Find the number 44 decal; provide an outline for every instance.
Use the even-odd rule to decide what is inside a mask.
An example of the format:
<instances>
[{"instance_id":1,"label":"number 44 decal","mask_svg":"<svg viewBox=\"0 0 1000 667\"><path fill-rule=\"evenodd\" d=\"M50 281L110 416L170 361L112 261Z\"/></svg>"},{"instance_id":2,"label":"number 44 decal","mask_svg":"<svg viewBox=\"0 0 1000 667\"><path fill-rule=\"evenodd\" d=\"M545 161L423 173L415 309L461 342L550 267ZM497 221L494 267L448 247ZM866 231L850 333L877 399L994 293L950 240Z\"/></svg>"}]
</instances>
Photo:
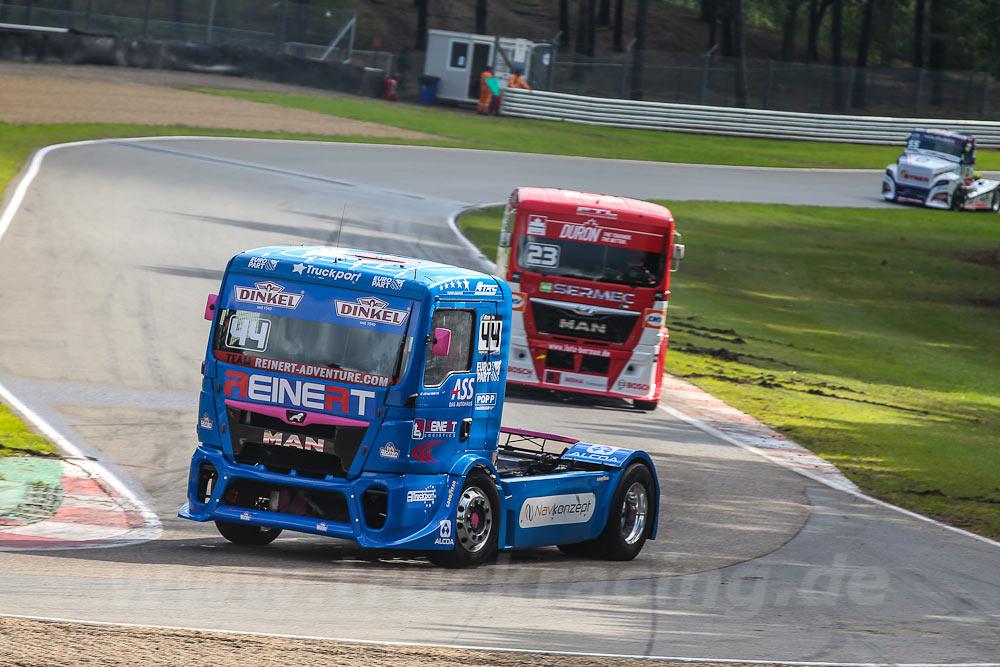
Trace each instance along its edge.
<instances>
[{"instance_id":1,"label":"number 44 decal","mask_svg":"<svg viewBox=\"0 0 1000 667\"><path fill-rule=\"evenodd\" d=\"M479 353L495 353L500 352L502 336L502 323L499 316L491 314L484 314L480 322L477 349Z\"/></svg>"}]
</instances>

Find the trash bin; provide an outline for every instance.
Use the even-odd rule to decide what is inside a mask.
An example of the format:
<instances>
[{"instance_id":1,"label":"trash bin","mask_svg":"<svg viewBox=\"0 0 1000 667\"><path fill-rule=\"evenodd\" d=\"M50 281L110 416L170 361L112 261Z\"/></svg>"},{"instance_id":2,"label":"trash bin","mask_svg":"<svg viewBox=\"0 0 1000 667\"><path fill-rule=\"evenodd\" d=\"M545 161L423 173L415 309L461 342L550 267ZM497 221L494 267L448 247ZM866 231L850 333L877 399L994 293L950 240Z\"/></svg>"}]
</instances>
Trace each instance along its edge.
<instances>
[{"instance_id":1,"label":"trash bin","mask_svg":"<svg viewBox=\"0 0 1000 667\"><path fill-rule=\"evenodd\" d=\"M440 79L440 77L428 75L422 75L418 78L419 84L418 99L419 103L430 105L435 104L437 95L437 90Z\"/></svg>"}]
</instances>

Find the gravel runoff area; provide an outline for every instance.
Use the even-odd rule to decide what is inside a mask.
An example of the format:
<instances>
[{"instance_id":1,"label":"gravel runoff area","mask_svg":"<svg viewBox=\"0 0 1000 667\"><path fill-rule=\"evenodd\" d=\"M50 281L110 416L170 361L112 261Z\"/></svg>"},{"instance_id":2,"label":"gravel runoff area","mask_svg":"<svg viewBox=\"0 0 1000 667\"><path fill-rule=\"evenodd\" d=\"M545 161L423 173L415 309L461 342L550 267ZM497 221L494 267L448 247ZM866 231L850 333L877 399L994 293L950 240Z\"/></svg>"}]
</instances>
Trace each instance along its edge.
<instances>
[{"instance_id":1,"label":"gravel runoff area","mask_svg":"<svg viewBox=\"0 0 1000 667\"><path fill-rule=\"evenodd\" d=\"M427 138L431 135L350 119L193 92L188 87L282 92L335 96L339 93L234 77L131 68L0 62L0 123L119 123L384 137ZM172 665L185 664L244 665L402 665L427 664L443 666L486 665L521 666L552 665L572 667L595 666L626 666L649 664L649 660L357 643L205 631L47 621L0 616L0 664L28 667L87 665ZM691 667L720 664L656 660L655 664Z\"/></svg>"},{"instance_id":2,"label":"gravel runoff area","mask_svg":"<svg viewBox=\"0 0 1000 667\"><path fill-rule=\"evenodd\" d=\"M175 125L199 128L286 132L414 139L435 138L431 135L363 121L336 117L314 112L195 92L189 88L210 88L236 90L280 92L330 96L339 95L328 91L227 76L119 67L81 66L0 62L0 123L112 123L150 125Z\"/></svg>"},{"instance_id":3,"label":"gravel runoff area","mask_svg":"<svg viewBox=\"0 0 1000 667\"><path fill-rule=\"evenodd\" d=\"M222 666L284 667L288 665L399 666L419 664L443 667L488 666L519 667L553 666L560 667L631 667L651 664L678 667L719 667L718 663L690 662L526 653L413 646L369 644L175 629L84 624L0 617L0 666L41 667L91 665L111 666L208 664ZM777 663L756 663L753 667L777 667Z\"/></svg>"}]
</instances>

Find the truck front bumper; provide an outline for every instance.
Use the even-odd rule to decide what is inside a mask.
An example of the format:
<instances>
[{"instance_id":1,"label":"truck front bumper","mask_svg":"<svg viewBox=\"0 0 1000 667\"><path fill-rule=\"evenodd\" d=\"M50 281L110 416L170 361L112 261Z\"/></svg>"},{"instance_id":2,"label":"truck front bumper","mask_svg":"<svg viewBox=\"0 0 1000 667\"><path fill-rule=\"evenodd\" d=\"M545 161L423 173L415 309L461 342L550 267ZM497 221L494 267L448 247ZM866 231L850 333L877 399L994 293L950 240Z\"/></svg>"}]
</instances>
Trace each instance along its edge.
<instances>
[{"instance_id":1,"label":"truck front bumper","mask_svg":"<svg viewBox=\"0 0 1000 667\"><path fill-rule=\"evenodd\" d=\"M365 473L352 480L330 476L320 479L272 472L263 467L235 464L227 460L220 449L200 444L193 455L190 469L187 500L178 513L180 517L196 521L220 521L285 529L352 540L367 548L397 548L427 550L445 550L453 548L452 535L454 508L462 482L462 477L448 474L425 475L382 473Z\"/></svg>"}]
</instances>

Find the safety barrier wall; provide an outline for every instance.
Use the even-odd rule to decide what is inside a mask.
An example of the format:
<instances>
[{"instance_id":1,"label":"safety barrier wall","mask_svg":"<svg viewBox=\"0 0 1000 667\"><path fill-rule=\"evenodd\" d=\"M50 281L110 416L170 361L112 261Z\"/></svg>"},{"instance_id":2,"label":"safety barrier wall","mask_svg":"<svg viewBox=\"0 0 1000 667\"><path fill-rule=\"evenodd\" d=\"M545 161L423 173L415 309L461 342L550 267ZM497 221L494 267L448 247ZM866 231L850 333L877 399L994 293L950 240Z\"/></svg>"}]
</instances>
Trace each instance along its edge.
<instances>
[{"instance_id":1,"label":"safety barrier wall","mask_svg":"<svg viewBox=\"0 0 1000 667\"><path fill-rule=\"evenodd\" d=\"M501 111L504 115L606 126L704 134L851 143L901 145L914 127L946 129L974 135L978 146L985 148L1000 148L1000 123L962 120L900 118L822 114L677 104L591 97L544 91L506 89L502 96Z\"/></svg>"}]
</instances>

